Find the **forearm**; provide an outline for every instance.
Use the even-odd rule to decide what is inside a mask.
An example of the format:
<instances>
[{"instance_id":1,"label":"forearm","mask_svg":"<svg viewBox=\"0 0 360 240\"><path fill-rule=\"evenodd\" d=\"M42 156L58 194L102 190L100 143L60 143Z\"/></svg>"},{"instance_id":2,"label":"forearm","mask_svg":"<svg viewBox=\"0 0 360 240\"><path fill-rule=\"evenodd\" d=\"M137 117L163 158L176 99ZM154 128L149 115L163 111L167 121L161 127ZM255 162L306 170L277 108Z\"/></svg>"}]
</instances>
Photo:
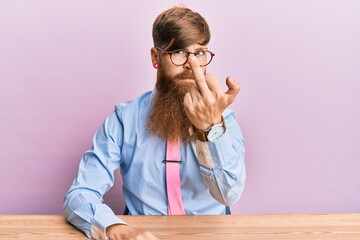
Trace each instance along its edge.
<instances>
[{"instance_id":1,"label":"forearm","mask_svg":"<svg viewBox=\"0 0 360 240\"><path fill-rule=\"evenodd\" d=\"M215 199L225 205L230 205L238 201L244 188L246 176L244 160L244 156L245 152L242 137L235 139L230 137L228 132L217 141L212 143L197 141L196 148L202 176L205 183L209 188L210 192Z\"/></svg>"},{"instance_id":2,"label":"forearm","mask_svg":"<svg viewBox=\"0 0 360 240\"><path fill-rule=\"evenodd\" d=\"M93 145L91 150L87 151L81 159L78 172L72 185L64 200L64 207L67 220L76 227L84 232L89 238L102 239L98 237L105 232L106 227L118 223L125 223L117 217L114 213L107 205L103 204L103 195L114 185L114 172L120 165L120 144L116 133L120 134L122 129L115 113L112 113L106 120L96 133L93 139Z\"/></svg>"},{"instance_id":3,"label":"forearm","mask_svg":"<svg viewBox=\"0 0 360 240\"><path fill-rule=\"evenodd\" d=\"M114 224L125 224L125 222L118 218L114 213L107 205L103 204L100 198L94 193L90 191L86 190L73 190L66 195L64 203L65 214L68 222L72 224L77 228L85 233L87 237L97 239L103 239L107 227Z\"/></svg>"}]
</instances>

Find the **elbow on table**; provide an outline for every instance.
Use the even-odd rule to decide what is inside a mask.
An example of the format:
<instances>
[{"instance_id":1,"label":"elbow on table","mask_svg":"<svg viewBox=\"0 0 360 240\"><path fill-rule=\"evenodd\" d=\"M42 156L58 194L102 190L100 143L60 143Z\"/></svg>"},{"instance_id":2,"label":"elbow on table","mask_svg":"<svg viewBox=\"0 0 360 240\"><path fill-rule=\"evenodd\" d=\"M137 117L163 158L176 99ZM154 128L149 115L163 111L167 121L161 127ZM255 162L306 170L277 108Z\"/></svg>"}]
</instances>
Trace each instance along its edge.
<instances>
[{"instance_id":1,"label":"elbow on table","mask_svg":"<svg viewBox=\"0 0 360 240\"><path fill-rule=\"evenodd\" d=\"M214 196L214 198L222 204L228 206L230 206L234 204L240 199L244 186L243 184L238 184L236 185L231 187L225 191L222 191L220 195L219 193L218 196Z\"/></svg>"}]
</instances>

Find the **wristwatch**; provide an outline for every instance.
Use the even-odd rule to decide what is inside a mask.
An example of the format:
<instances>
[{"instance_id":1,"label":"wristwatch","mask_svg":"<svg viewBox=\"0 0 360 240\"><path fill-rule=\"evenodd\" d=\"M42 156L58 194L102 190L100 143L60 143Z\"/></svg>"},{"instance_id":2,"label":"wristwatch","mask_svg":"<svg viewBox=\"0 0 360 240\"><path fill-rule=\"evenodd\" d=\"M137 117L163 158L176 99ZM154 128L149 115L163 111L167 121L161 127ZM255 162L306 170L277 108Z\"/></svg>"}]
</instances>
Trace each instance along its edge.
<instances>
[{"instance_id":1,"label":"wristwatch","mask_svg":"<svg viewBox=\"0 0 360 240\"><path fill-rule=\"evenodd\" d=\"M212 124L208 129L203 131L198 129L194 127L198 140L205 142L209 141L212 142L219 138L225 133L226 129L226 125L223 117L221 117L222 121L221 123L217 124Z\"/></svg>"}]
</instances>

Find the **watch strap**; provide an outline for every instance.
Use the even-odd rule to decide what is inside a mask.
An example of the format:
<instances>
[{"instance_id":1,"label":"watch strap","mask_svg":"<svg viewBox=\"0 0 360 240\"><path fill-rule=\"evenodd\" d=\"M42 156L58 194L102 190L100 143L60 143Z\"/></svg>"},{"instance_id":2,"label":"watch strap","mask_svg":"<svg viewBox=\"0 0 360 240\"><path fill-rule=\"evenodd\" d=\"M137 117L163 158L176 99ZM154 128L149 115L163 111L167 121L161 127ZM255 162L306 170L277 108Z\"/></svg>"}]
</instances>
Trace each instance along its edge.
<instances>
[{"instance_id":1,"label":"watch strap","mask_svg":"<svg viewBox=\"0 0 360 240\"><path fill-rule=\"evenodd\" d=\"M208 129L206 130L200 130L195 127L194 126L194 130L197 136L198 140L205 142L209 141L207 137L209 133L214 125L219 125L217 124L212 123ZM225 129L226 131L226 126L223 116L221 116L221 123L218 124L221 124Z\"/></svg>"}]
</instances>

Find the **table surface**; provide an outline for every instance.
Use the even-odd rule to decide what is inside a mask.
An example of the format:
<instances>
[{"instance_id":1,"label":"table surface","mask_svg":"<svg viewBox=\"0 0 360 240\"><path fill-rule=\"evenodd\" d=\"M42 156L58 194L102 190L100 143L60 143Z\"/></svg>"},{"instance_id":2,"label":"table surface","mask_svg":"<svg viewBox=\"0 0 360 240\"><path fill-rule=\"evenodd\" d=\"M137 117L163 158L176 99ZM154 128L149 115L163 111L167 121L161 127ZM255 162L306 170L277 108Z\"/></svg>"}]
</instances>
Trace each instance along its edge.
<instances>
[{"instance_id":1,"label":"table surface","mask_svg":"<svg viewBox=\"0 0 360 240\"><path fill-rule=\"evenodd\" d=\"M293 239L298 240L310 239L329 240L360 239L360 213L353 213L351 214L314 214L302 215L298 214L290 215L232 215L210 216L119 216L129 224L138 228L149 230L160 239L213 240L213 239L238 240L266 240L270 239L283 240L289 240ZM49 240L58 239L68 240L69 239L87 239L84 234L66 222L64 216L60 215L0 215L0 240L17 239L35 239L40 240L45 239Z\"/></svg>"}]
</instances>

